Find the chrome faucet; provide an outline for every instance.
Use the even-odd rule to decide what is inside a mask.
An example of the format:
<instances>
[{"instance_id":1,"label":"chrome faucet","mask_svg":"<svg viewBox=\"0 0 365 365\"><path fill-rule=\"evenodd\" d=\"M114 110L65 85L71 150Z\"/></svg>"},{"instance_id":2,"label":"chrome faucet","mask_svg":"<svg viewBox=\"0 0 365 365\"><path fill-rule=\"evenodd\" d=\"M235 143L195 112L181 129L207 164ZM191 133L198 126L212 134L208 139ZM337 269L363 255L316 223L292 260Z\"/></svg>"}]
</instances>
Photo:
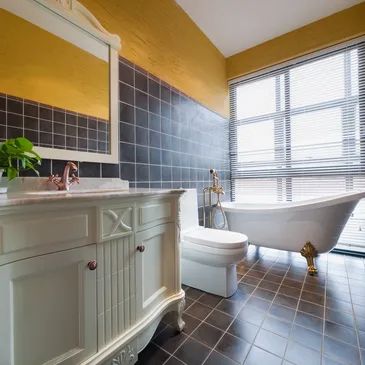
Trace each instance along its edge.
<instances>
[{"instance_id":1,"label":"chrome faucet","mask_svg":"<svg viewBox=\"0 0 365 365\"><path fill-rule=\"evenodd\" d=\"M79 183L79 179L75 174L78 170L78 169L75 163L68 161L65 166L63 173L61 178L58 174L49 176L49 177L48 181L53 183L57 186L58 190L67 191L69 191L71 186L75 183Z\"/></svg>"}]
</instances>

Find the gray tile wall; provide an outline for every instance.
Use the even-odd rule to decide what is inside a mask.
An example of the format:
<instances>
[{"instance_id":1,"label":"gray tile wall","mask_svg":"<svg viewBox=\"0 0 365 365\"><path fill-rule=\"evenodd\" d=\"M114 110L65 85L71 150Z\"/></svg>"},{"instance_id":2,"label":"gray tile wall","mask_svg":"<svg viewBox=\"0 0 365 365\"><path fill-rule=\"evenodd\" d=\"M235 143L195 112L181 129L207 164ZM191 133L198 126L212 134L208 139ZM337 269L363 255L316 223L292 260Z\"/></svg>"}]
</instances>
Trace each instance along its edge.
<instances>
[{"instance_id":1,"label":"gray tile wall","mask_svg":"<svg viewBox=\"0 0 365 365\"><path fill-rule=\"evenodd\" d=\"M140 68L121 58L119 63L120 87L120 164L106 164L83 162L79 164L79 177L118 177L129 180L131 187L164 188L197 188L199 195L199 206L202 205L202 189L210 183L209 168L217 169L226 192L226 199L230 197L230 172L228 138L228 120L209 110L177 90ZM66 161L52 160L44 160L40 172L43 177L53 173L60 173ZM0 138L5 138L2 125L0 121ZM26 132L18 130L19 134Z\"/></svg>"}]
</instances>

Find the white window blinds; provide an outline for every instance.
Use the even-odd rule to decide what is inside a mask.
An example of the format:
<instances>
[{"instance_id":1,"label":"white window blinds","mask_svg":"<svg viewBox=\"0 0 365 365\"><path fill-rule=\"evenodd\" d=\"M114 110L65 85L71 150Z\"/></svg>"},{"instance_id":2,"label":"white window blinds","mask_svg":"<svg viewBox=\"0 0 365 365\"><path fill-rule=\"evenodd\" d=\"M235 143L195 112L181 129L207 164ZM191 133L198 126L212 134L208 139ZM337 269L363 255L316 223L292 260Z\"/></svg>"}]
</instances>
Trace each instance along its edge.
<instances>
[{"instance_id":1,"label":"white window blinds","mask_svg":"<svg viewBox=\"0 0 365 365\"><path fill-rule=\"evenodd\" d=\"M264 202L297 201L354 190L365 190L365 41L329 52L250 78L230 83L230 146L232 173L232 185L233 199L237 201ZM339 241L343 245L357 249L365 248L365 201L361 201L349 221Z\"/></svg>"}]
</instances>

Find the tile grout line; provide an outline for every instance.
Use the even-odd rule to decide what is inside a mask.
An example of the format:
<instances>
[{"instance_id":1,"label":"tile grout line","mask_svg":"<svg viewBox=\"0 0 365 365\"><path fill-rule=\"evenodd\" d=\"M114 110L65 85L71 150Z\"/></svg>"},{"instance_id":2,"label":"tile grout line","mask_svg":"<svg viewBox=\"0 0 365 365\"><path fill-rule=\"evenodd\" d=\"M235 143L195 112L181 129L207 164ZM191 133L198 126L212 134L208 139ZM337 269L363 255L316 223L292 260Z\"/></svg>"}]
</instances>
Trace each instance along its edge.
<instances>
[{"instance_id":1,"label":"tile grout line","mask_svg":"<svg viewBox=\"0 0 365 365\"><path fill-rule=\"evenodd\" d=\"M277 261L279 257L277 257L275 261L276 262L273 262L269 269L265 274L260 280L253 291L250 294L240 309L240 310L234 317L230 324L216 343L215 345L202 364L204 364L207 360L212 352L214 351L218 344L227 332L230 336L231 335L228 331L232 324L237 318L240 312L246 304L251 297L252 297L254 292L258 286L262 281L267 274L267 273ZM242 363L245 361L253 345L257 335L261 328L261 326L259 326L259 328L253 340L252 345L251 343L249 349L247 352L246 357L243 359ZM250 268L248 272L243 276L239 282L240 284L244 276L246 276L255 264L260 261L260 257ZM240 339L242 342L242 339L236 336L232 335L233 336ZM219 351L218 352L221 354Z\"/></svg>"},{"instance_id":2,"label":"tile grout line","mask_svg":"<svg viewBox=\"0 0 365 365\"><path fill-rule=\"evenodd\" d=\"M346 272L347 283L349 290L351 303L352 313L354 324L357 342L357 348L359 356L360 362L360 364L363 364L362 353L362 352L360 349L359 331L358 328L357 323L357 319L354 308L354 304L352 298L352 292L349 279L346 261L344 259L345 264L345 268ZM365 358L364 361L365 363Z\"/></svg>"}]
</instances>

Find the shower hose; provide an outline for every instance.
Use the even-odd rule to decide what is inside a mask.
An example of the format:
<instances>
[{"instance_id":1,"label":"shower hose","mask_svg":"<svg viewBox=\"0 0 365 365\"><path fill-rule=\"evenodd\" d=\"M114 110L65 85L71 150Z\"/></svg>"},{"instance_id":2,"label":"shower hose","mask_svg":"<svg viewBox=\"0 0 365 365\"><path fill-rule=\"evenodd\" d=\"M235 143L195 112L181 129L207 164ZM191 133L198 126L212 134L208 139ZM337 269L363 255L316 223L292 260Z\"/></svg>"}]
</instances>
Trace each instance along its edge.
<instances>
[{"instance_id":1,"label":"shower hose","mask_svg":"<svg viewBox=\"0 0 365 365\"><path fill-rule=\"evenodd\" d=\"M212 215L213 227L217 229L225 229L227 226L227 221L226 216L223 210L221 203L220 196L222 194L218 193L217 194L217 202L214 208L213 207ZM218 219L220 213L222 217L223 218L221 224Z\"/></svg>"}]
</instances>

